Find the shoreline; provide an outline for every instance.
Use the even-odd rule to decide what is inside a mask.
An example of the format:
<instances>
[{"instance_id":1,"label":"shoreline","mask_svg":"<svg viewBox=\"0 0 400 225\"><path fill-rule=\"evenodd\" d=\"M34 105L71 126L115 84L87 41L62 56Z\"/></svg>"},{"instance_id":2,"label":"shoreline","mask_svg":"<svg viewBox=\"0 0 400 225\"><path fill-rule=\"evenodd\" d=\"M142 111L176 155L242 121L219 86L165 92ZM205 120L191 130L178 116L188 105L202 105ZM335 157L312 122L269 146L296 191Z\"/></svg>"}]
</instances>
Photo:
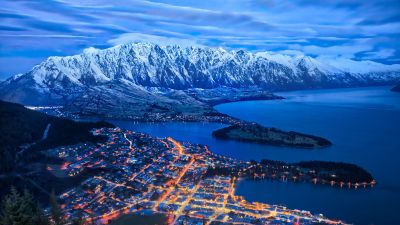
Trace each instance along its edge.
<instances>
[{"instance_id":1,"label":"shoreline","mask_svg":"<svg viewBox=\"0 0 400 225\"><path fill-rule=\"evenodd\" d=\"M173 122L179 123L183 122L184 123L216 123L229 125L236 124L252 124L250 122L235 118L229 115L218 112L214 113L218 116L207 116L199 117L196 115L186 116L180 115L176 117L171 118L163 118L162 116L158 117L164 119L160 120L138 118L129 118L107 117L92 117L88 116L77 119L82 121L88 120L103 120L110 121L117 120L130 122L143 123L175 123ZM307 148L299 146L288 146L294 149L314 149L312 148ZM252 100L239 100L233 102L239 102L252 101ZM272 144L272 146L286 146L288 145L276 144ZM277 99L266 99L269 100L281 100L285 98L279 98ZM232 102L222 103L216 105L228 104ZM265 101L264 99L262 100L253 100L255 101ZM311 135L305 135L310 136L316 137L317 136ZM266 144L264 143L255 142L261 144ZM347 89L354 89L352 87ZM347 88L338 88L341 89L345 89ZM334 89L327 89L330 90L336 90ZM242 141L240 140L234 140L237 141ZM301 132L297 134L302 134ZM319 149L320 147L316 148Z\"/></svg>"},{"instance_id":2,"label":"shoreline","mask_svg":"<svg viewBox=\"0 0 400 225\"><path fill-rule=\"evenodd\" d=\"M292 178L293 179L293 183L297 183L299 182L304 183L302 181L297 180L291 176L283 177L283 178L279 176L273 179L271 178L261 178L259 177L260 175L251 174L249 170L248 175L244 175L243 180L251 180L253 177L253 180L264 180L262 179L270 180L274 180L280 182L292 182ZM350 189L361 187L360 189L365 186L368 188L371 186L375 185L375 180L374 182L368 183L356 183L358 182L348 184L343 182L342 182L344 187L348 186L351 187ZM330 185L336 188L341 184L337 182L332 183L332 181L322 179L315 182L317 184L326 185L327 187ZM307 178L304 182L305 183L308 183L312 184L313 183L312 176L311 178ZM293 166L297 163L285 163L285 165L292 166ZM165 123L172 122L186 122L184 121L164 121ZM210 123L210 121L201 121L199 122ZM198 122L196 121L187 121L188 123L193 122ZM130 121L135 122L131 120L126 120L126 121ZM347 179L347 176L343 176ZM349 176L349 179L351 179L351 176ZM138 122L142 122L140 121L135 121ZM160 122L156 122L154 123L158 123ZM153 122L148 122L151 123Z\"/></svg>"},{"instance_id":3,"label":"shoreline","mask_svg":"<svg viewBox=\"0 0 400 225\"><path fill-rule=\"evenodd\" d=\"M331 146L333 144L328 140L318 136L308 134L292 131L284 131L276 128L266 127L256 123L245 123L243 124L237 124L226 127L216 130L212 132L212 136L218 138L218 139L238 141L254 143L277 146L286 146L295 148L312 149L320 149Z\"/></svg>"}]
</instances>

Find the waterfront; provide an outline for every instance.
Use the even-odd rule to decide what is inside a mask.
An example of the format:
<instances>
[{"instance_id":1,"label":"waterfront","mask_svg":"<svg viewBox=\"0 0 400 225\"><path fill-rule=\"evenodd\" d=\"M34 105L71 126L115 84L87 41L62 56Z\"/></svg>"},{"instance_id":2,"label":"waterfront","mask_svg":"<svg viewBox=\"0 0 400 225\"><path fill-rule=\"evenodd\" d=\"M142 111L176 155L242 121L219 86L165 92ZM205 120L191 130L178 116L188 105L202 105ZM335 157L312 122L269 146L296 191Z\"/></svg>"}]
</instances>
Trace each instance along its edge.
<instances>
[{"instance_id":1,"label":"waterfront","mask_svg":"<svg viewBox=\"0 0 400 225\"><path fill-rule=\"evenodd\" d=\"M118 128L101 128L93 131L95 135L107 136L107 141L99 145L87 144L78 144L70 146L64 146L50 150L46 156L64 160L63 165L47 165L47 170L55 176L63 176L76 177L84 175L88 175L85 180L78 185L60 195L61 203L68 219L75 218L79 215L97 224L107 224L122 215L141 212L143 209L167 214L168 224L200 224L215 225L223 223L232 224L284 224L296 222L303 224L325 223L330 224L344 224L339 220L332 220L321 215L313 215L308 211L292 210L278 205L250 202L245 201L242 197L234 195L239 177L254 177L270 179L292 179L295 175L298 180L309 182L316 180L324 180L327 173L335 172L330 169L331 164L318 171L299 165L285 165L267 161L258 164L234 159L214 154L207 147L189 143L176 141L172 138L157 138L144 134ZM338 177L337 183L343 183L348 181L347 177ZM370 182L360 177L359 183Z\"/></svg>"},{"instance_id":2,"label":"waterfront","mask_svg":"<svg viewBox=\"0 0 400 225\"><path fill-rule=\"evenodd\" d=\"M294 152L288 155L283 155L278 152L270 157L274 159L289 160L309 160L314 159L340 161L355 163L370 171L379 183L373 190L351 191L346 191L304 184L300 185L269 182L260 182L256 183L249 181L241 183L238 188L238 194L243 195L249 200L267 201L292 207L298 207L336 217L358 224L395 224L397 220L398 204L400 200L400 182L397 178L400 171L400 165L398 164L400 144L399 136L400 132L400 95L389 91L389 87L372 87L368 88L359 88L328 90L289 92L287 93L279 93L288 99L281 101L246 102L222 105L218 107L220 111L247 120L253 119L266 126L271 126L316 134L329 139L333 142L333 146L325 150L309 152ZM258 190L269 190L264 194L260 194ZM238 108L246 108L246 111L239 111Z\"/></svg>"},{"instance_id":3,"label":"waterfront","mask_svg":"<svg viewBox=\"0 0 400 225\"><path fill-rule=\"evenodd\" d=\"M140 123L113 121L116 125L129 129L145 132L159 137L170 136L182 140L210 145L211 151L241 159L254 159L259 160L265 158L290 162L305 160L318 160L339 161L355 163L365 168L373 174L379 183L373 190L344 190L305 184L298 184L263 181L242 181L238 187L237 194L242 195L249 201L262 201L275 204L283 204L289 207L310 210L314 213L322 213L328 216L337 217L346 221L358 224L394 224L397 219L398 203L400 199L400 181L396 178L400 171L400 167L397 163L399 157L400 141L398 137L400 133L400 97L398 93L389 92L389 87L373 87L371 88L362 88L304 91L279 93L288 99L272 101L253 101L224 104L216 107L221 112L249 121L255 121L267 126L272 126L282 129L303 132L325 137L333 142L333 146L325 149L315 150L268 146L250 143L217 140L211 137L211 131L225 126L221 124L184 123Z\"/></svg>"}]
</instances>

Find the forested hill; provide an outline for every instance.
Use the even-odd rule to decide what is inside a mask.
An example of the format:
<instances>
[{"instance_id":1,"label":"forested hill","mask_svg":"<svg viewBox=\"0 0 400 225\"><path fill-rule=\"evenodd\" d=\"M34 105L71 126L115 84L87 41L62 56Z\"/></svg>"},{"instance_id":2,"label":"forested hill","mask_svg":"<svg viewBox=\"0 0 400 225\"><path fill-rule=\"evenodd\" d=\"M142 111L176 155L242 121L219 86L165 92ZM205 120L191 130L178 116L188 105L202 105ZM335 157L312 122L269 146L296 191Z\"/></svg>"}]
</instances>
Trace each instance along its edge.
<instances>
[{"instance_id":1,"label":"forested hill","mask_svg":"<svg viewBox=\"0 0 400 225\"><path fill-rule=\"evenodd\" d=\"M99 127L111 127L111 124L104 122L76 122L71 120L59 118L28 109L21 105L2 101L0 101L0 172L4 172L10 170L15 161L17 152L35 152L35 150L41 150L63 145L68 145L83 142L97 142L102 141L102 137L97 137L91 134L90 130ZM48 132L45 131L48 126Z\"/></svg>"}]
</instances>

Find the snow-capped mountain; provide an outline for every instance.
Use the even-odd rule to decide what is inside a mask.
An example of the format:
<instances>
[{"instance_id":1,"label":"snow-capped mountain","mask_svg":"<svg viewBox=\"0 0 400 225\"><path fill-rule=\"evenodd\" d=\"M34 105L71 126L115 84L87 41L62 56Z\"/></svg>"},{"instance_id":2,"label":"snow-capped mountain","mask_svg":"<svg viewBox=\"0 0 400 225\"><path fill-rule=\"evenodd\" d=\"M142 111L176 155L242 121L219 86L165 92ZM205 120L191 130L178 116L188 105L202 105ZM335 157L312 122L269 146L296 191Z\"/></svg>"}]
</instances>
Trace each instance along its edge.
<instances>
[{"instance_id":1,"label":"snow-capped mountain","mask_svg":"<svg viewBox=\"0 0 400 225\"><path fill-rule=\"evenodd\" d=\"M385 65L369 61L358 62L349 60L323 61L306 56L290 56L265 52L252 53L243 50L229 51L221 48L163 46L149 43L131 43L102 50L91 48L84 50L83 54L64 57L50 57L27 73L14 76L0 84L0 99L32 105L39 104L60 104L78 99L87 98L96 94L100 95L105 92L122 102L127 101L119 98L127 97L134 93L136 100L142 96L146 96L153 100L161 97L165 98L167 92L192 89L211 89L220 87L239 88L257 88L270 91L279 90L333 87L360 86L394 83L400 81L400 65Z\"/></svg>"}]
</instances>

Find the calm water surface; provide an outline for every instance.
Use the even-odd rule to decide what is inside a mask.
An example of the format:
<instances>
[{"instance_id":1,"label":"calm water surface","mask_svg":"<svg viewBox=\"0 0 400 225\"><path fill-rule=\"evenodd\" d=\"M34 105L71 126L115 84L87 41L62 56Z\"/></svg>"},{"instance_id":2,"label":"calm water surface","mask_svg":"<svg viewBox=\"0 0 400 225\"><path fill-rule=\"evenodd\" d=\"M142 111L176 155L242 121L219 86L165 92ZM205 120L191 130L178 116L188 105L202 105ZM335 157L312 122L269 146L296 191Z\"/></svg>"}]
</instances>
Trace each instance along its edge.
<instances>
[{"instance_id":1,"label":"calm water surface","mask_svg":"<svg viewBox=\"0 0 400 225\"><path fill-rule=\"evenodd\" d=\"M217 153L245 160L253 159L258 160L265 158L292 162L304 160L324 160L356 163L371 172L379 183L374 189L354 190L342 189L302 183L285 183L274 181L258 181L244 180L239 183L236 194L244 196L248 201L260 201L275 204L282 204L291 208L304 209L357 224L398 224L400 207L400 93L389 92L389 87L371 87L367 88L335 89L277 93L287 98L283 100L239 102L219 105L215 108L221 112L242 119L286 130L292 130L322 136L332 141L334 146L320 150L310 150L262 145L251 143L217 140L211 136L211 131L226 126L221 124L201 123L138 123L122 121L112 121L118 126L147 133L161 137L169 136L182 140L209 145L211 150Z\"/></svg>"}]
</instances>

